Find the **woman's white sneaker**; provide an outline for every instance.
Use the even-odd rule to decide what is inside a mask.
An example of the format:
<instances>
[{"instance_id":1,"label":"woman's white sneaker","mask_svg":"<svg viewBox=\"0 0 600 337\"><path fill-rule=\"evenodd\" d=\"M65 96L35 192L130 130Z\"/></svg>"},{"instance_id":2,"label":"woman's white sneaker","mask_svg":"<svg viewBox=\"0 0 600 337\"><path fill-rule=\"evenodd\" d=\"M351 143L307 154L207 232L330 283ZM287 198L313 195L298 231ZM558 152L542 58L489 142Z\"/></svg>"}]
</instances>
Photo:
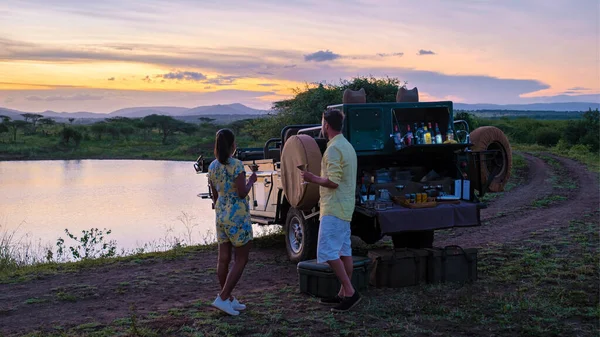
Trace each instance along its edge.
<instances>
[{"instance_id":1,"label":"woman's white sneaker","mask_svg":"<svg viewBox=\"0 0 600 337\"><path fill-rule=\"evenodd\" d=\"M232 303L229 299L225 300L222 300L220 296L217 296L217 297L212 304L212 306L230 315L236 316L239 315L239 311L237 311L232 307Z\"/></svg>"},{"instance_id":2,"label":"woman's white sneaker","mask_svg":"<svg viewBox=\"0 0 600 337\"><path fill-rule=\"evenodd\" d=\"M246 309L246 305L243 304L238 301L237 298L234 297L232 301L231 300L232 306L232 308L235 310L240 310L238 311L244 310Z\"/></svg>"}]
</instances>

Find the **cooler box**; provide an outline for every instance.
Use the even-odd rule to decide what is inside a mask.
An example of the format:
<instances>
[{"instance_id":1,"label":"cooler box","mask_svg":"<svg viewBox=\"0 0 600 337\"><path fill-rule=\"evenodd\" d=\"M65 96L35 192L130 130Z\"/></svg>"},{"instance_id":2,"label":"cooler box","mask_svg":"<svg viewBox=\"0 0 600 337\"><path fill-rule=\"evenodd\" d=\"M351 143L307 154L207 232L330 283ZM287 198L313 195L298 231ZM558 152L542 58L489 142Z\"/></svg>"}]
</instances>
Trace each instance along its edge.
<instances>
[{"instance_id":1,"label":"cooler box","mask_svg":"<svg viewBox=\"0 0 600 337\"><path fill-rule=\"evenodd\" d=\"M425 249L428 253L428 283L460 282L458 283L471 282L477 280L477 249L473 248L463 248L459 246L448 246L444 248L431 248Z\"/></svg>"},{"instance_id":2,"label":"cooler box","mask_svg":"<svg viewBox=\"0 0 600 337\"><path fill-rule=\"evenodd\" d=\"M374 267L370 278L371 284L377 287L397 288L417 285L421 283L425 283L427 279L427 264L428 252L422 249L414 249L406 248L393 250L395 249L379 249L370 251L368 255L374 262Z\"/></svg>"},{"instance_id":3,"label":"cooler box","mask_svg":"<svg viewBox=\"0 0 600 337\"><path fill-rule=\"evenodd\" d=\"M337 295L340 289L341 285L337 278L327 263L319 263L315 260L309 260L298 263L297 268L299 279L300 291L318 297L332 297ZM367 257L353 256L354 267L351 282L356 290L361 291L368 289L370 266L371 268L371 260Z\"/></svg>"}]
</instances>

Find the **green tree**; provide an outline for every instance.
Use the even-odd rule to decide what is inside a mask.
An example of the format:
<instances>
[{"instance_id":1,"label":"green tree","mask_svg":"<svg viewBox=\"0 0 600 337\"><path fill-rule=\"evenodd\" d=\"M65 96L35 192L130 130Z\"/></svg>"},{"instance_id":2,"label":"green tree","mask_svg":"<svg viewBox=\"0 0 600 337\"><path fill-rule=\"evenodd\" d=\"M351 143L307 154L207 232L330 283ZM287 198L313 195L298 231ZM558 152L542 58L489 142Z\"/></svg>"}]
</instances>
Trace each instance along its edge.
<instances>
[{"instance_id":1,"label":"green tree","mask_svg":"<svg viewBox=\"0 0 600 337\"><path fill-rule=\"evenodd\" d=\"M132 126L128 124L124 125L123 124L120 128L120 133L124 135L127 141L128 139L129 141L129 137L133 134L135 133L135 128Z\"/></svg>"},{"instance_id":2,"label":"green tree","mask_svg":"<svg viewBox=\"0 0 600 337\"><path fill-rule=\"evenodd\" d=\"M0 123L0 134L7 133L9 132L9 129L5 123Z\"/></svg>"},{"instance_id":3,"label":"green tree","mask_svg":"<svg viewBox=\"0 0 600 337\"><path fill-rule=\"evenodd\" d=\"M167 143L167 137L179 131L187 134L191 134L197 131L197 127L192 124L177 120L170 116L153 114L148 116L144 117L144 121L153 126L159 129L162 135L162 143L165 144Z\"/></svg>"},{"instance_id":4,"label":"green tree","mask_svg":"<svg viewBox=\"0 0 600 337\"><path fill-rule=\"evenodd\" d=\"M591 151L595 152L600 149L600 125L599 121L600 113L598 109L592 110L591 108L586 112L584 113L582 119L574 121L569 121L564 130L564 138L571 147L579 144L587 146Z\"/></svg>"},{"instance_id":5,"label":"green tree","mask_svg":"<svg viewBox=\"0 0 600 337\"><path fill-rule=\"evenodd\" d=\"M102 133L103 135L106 131L107 133L107 123L103 121L99 122L97 122L91 125L91 132L96 135L97 139L100 140L102 139Z\"/></svg>"},{"instance_id":6,"label":"green tree","mask_svg":"<svg viewBox=\"0 0 600 337\"><path fill-rule=\"evenodd\" d=\"M70 140L73 140L76 146L80 146L79 145L83 137L82 133L79 131L71 127L66 127L62 129L60 133L62 142L66 145L70 144Z\"/></svg>"},{"instance_id":7,"label":"green tree","mask_svg":"<svg viewBox=\"0 0 600 337\"><path fill-rule=\"evenodd\" d=\"M197 118L201 121L200 126L203 128L210 128L214 127L215 118L203 117L199 117L201 118Z\"/></svg>"},{"instance_id":8,"label":"green tree","mask_svg":"<svg viewBox=\"0 0 600 337\"><path fill-rule=\"evenodd\" d=\"M537 144L545 146L555 146L559 141L561 137L560 132L554 129L547 127L542 127L536 131L536 140Z\"/></svg>"},{"instance_id":9,"label":"green tree","mask_svg":"<svg viewBox=\"0 0 600 337\"><path fill-rule=\"evenodd\" d=\"M54 119L50 118L42 118L38 120L40 126L51 126L56 124L56 122ZM41 127L42 130L45 135L47 135L47 132Z\"/></svg>"},{"instance_id":10,"label":"green tree","mask_svg":"<svg viewBox=\"0 0 600 337\"><path fill-rule=\"evenodd\" d=\"M372 77L357 77L350 80L341 80L339 84L325 84L305 85L305 89L295 89L293 98L274 102L271 115L251 122L244 128L244 132L250 132L251 137L264 139L279 136L281 130L285 125L296 124L320 124L322 114L327 106L342 103L343 93L346 89L354 90L365 89L367 102L394 102L399 87L405 87L406 83L402 83L396 78L378 78Z\"/></svg>"},{"instance_id":11,"label":"green tree","mask_svg":"<svg viewBox=\"0 0 600 337\"><path fill-rule=\"evenodd\" d=\"M28 122L21 120L16 120L12 121L4 122L11 132L12 132L13 136L13 142L16 142L17 138L17 133L19 129L23 129L27 128L30 124Z\"/></svg>"},{"instance_id":12,"label":"green tree","mask_svg":"<svg viewBox=\"0 0 600 337\"><path fill-rule=\"evenodd\" d=\"M75 118L68 118L69 123L72 124L75 120Z\"/></svg>"},{"instance_id":13,"label":"green tree","mask_svg":"<svg viewBox=\"0 0 600 337\"><path fill-rule=\"evenodd\" d=\"M133 120L133 124L135 128L142 131L142 138L147 141L150 137L150 134L152 130L152 125L147 121L142 118L138 118Z\"/></svg>"},{"instance_id":14,"label":"green tree","mask_svg":"<svg viewBox=\"0 0 600 337\"><path fill-rule=\"evenodd\" d=\"M44 117L42 116L44 115L32 113L25 113L20 115L25 118L26 123L27 121L28 123L31 119L31 133L35 133L38 120Z\"/></svg>"}]
</instances>

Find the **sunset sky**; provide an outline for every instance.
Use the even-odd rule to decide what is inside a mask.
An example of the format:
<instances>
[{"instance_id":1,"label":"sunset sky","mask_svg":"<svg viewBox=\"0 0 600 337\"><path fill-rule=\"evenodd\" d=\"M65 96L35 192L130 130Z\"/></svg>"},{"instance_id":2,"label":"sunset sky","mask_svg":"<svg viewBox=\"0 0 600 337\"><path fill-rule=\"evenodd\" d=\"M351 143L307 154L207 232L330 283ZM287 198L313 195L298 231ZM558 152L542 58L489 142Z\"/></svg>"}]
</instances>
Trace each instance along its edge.
<instances>
[{"instance_id":1,"label":"sunset sky","mask_svg":"<svg viewBox=\"0 0 600 337\"><path fill-rule=\"evenodd\" d=\"M120 108L136 106L175 106L190 107L213 104L242 103L255 108L269 108L273 101L289 97L294 89L308 83L325 81L333 83L359 75L390 76L408 82L408 87L418 86L423 100L449 100L468 103L517 103L575 101L598 102L600 91L599 45L600 37L600 9L598 0L504 0L500 1L434 0L414 1L394 0L289 0L285 1L199 0L121 0L2 0L0 4L0 107L29 111L110 112Z\"/></svg>"}]
</instances>

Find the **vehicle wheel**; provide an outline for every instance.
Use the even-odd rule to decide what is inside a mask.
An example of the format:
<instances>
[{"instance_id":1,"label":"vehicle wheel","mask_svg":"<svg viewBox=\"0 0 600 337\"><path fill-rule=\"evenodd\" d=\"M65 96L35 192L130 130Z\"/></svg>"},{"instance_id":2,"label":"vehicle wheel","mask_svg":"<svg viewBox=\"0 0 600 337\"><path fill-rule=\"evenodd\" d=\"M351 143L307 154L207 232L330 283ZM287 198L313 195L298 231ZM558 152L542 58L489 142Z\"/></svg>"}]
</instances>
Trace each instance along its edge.
<instances>
[{"instance_id":1,"label":"vehicle wheel","mask_svg":"<svg viewBox=\"0 0 600 337\"><path fill-rule=\"evenodd\" d=\"M300 211L294 208L290 208L287 214L286 222L284 228L287 254L290 260L295 263L302 261L316 258L316 253L318 236L319 222L314 220L314 218L305 220Z\"/></svg>"},{"instance_id":2,"label":"vehicle wheel","mask_svg":"<svg viewBox=\"0 0 600 337\"><path fill-rule=\"evenodd\" d=\"M502 192L511 175L512 161L512 152L510 144L505 134L498 128L491 126L484 126L476 129L470 133L470 140L473 145L472 151L494 150L498 150L497 154L491 158L487 156L488 160L482 162L481 169L481 176L482 184L486 184L489 173L496 169L500 169L499 173L493 178L488 189L491 192ZM484 159L482 154L482 160Z\"/></svg>"}]
</instances>

